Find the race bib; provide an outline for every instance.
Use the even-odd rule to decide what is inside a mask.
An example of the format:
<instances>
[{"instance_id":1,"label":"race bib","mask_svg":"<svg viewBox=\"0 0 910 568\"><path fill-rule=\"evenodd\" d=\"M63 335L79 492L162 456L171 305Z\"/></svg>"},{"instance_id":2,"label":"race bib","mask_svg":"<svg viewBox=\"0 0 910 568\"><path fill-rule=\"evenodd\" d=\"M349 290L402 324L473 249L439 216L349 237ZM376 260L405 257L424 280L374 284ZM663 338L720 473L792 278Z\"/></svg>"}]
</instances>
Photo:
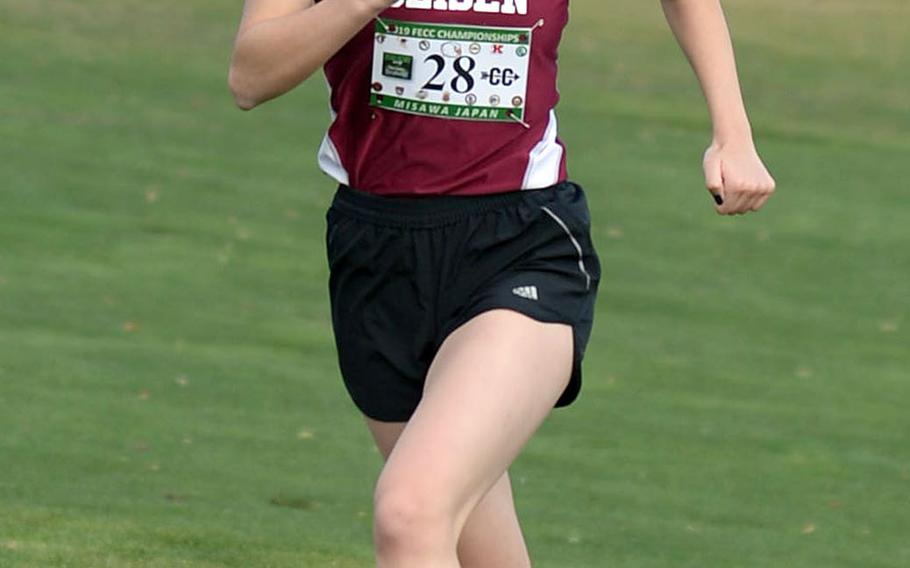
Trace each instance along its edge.
<instances>
[{"instance_id":1,"label":"race bib","mask_svg":"<svg viewBox=\"0 0 910 568\"><path fill-rule=\"evenodd\" d=\"M370 105L394 111L432 117L466 120L524 123L533 28L500 28L420 23L389 20L376 20Z\"/></svg>"}]
</instances>

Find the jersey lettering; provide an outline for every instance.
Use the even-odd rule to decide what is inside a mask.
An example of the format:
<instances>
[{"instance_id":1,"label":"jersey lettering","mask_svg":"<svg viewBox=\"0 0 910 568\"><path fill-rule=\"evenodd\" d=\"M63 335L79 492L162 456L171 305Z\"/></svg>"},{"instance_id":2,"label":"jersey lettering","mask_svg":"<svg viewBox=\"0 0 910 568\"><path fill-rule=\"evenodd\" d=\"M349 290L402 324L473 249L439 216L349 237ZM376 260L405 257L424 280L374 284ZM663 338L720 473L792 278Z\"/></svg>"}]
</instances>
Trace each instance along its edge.
<instances>
[{"instance_id":1,"label":"jersey lettering","mask_svg":"<svg viewBox=\"0 0 910 568\"><path fill-rule=\"evenodd\" d=\"M430 10L460 12L474 11L480 13L493 13L527 15L528 11L528 0L398 0L390 7L423 10Z\"/></svg>"}]
</instances>

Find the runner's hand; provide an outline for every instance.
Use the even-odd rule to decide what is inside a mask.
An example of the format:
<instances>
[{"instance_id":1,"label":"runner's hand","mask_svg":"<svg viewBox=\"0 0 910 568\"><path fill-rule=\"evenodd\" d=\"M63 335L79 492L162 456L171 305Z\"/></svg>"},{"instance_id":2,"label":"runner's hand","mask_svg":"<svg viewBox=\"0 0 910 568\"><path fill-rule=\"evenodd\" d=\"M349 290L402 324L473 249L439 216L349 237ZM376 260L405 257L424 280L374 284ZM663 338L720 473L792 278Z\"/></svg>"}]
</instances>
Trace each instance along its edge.
<instances>
[{"instance_id":1,"label":"runner's hand","mask_svg":"<svg viewBox=\"0 0 910 568\"><path fill-rule=\"evenodd\" d=\"M722 215L737 215L759 210L775 191L776 183L761 160L751 140L743 143L723 144L716 141L706 150L704 157L704 169L707 189L714 197L716 203L715 210Z\"/></svg>"}]
</instances>

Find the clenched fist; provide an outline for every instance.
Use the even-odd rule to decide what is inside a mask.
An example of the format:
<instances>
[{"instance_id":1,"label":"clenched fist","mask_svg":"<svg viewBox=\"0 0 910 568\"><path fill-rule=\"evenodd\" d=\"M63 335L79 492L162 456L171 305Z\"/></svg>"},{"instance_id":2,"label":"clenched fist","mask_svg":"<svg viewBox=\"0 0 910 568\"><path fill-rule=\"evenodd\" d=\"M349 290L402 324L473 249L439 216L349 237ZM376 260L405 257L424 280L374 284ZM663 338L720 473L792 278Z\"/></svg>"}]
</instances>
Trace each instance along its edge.
<instances>
[{"instance_id":1,"label":"clenched fist","mask_svg":"<svg viewBox=\"0 0 910 568\"><path fill-rule=\"evenodd\" d=\"M740 142L722 144L716 141L705 152L703 163L707 190L713 195L716 204L715 208L718 214L727 215L737 215L759 210L775 191L776 183L759 156L751 140Z\"/></svg>"}]
</instances>

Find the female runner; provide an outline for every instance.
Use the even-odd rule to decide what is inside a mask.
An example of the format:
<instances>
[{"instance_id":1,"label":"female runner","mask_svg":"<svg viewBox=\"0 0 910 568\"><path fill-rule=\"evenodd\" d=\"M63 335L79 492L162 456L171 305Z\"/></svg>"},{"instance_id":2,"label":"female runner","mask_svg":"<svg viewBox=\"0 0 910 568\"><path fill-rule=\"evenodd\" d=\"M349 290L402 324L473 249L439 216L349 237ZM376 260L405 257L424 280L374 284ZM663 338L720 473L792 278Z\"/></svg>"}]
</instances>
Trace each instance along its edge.
<instances>
[{"instance_id":1,"label":"female runner","mask_svg":"<svg viewBox=\"0 0 910 568\"><path fill-rule=\"evenodd\" d=\"M228 79L239 108L250 109L291 90L323 67L330 90L332 122L318 155L322 169L340 183L326 217L332 317L342 378L386 461L374 494L374 541L378 565L383 568L520 568L531 564L515 510L507 468L553 408L570 404L580 391L582 357L590 334L601 265L590 237L590 217L582 188L567 180L564 148L557 135L556 51L568 17L568 0L246 0ZM761 209L775 185L755 149L740 91L730 39L719 0L663 0L664 11L704 90L713 124L713 142L704 157L705 181L720 214L733 215Z\"/></svg>"}]
</instances>

